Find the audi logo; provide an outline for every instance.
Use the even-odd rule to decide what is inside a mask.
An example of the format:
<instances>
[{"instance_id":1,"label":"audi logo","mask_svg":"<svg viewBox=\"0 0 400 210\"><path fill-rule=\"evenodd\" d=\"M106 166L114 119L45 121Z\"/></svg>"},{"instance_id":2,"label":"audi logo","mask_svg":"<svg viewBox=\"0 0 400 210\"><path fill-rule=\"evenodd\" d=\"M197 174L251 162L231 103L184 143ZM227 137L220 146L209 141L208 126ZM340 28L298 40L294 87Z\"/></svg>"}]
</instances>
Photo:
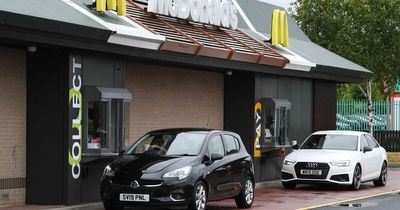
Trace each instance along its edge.
<instances>
[{"instance_id":1,"label":"audi logo","mask_svg":"<svg viewBox=\"0 0 400 210\"><path fill-rule=\"evenodd\" d=\"M318 167L318 163L307 163L306 166L308 168L317 168Z\"/></svg>"}]
</instances>

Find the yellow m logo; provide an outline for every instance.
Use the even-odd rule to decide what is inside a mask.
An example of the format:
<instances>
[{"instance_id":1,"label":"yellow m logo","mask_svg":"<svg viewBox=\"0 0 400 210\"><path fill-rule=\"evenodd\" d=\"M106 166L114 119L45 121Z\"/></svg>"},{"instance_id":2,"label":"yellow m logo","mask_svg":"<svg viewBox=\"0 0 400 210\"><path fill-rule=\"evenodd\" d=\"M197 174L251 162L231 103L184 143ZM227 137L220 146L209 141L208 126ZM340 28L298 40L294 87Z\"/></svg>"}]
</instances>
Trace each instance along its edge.
<instances>
[{"instance_id":1,"label":"yellow m logo","mask_svg":"<svg viewBox=\"0 0 400 210\"><path fill-rule=\"evenodd\" d=\"M96 11L100 12L104 12L107 10L113 10L118 12L116 13L120 16L125 16L126 14L126 0L96 0Z\"/></svg>"},{"instance_id":2,"label":"yellow m logo","mask_svg":"<svg viewBox=\"0 0 400 210\"><path fill-rule=\"evenodd\" d=\"M272 25L271 36L271 42L272 46L276 46L276 45L280 44L285 47L289 47L289 43L288 26L287 15L285 11L277 9L273 10L272 21L271 27Z\"/></svg>"}]
</instances>

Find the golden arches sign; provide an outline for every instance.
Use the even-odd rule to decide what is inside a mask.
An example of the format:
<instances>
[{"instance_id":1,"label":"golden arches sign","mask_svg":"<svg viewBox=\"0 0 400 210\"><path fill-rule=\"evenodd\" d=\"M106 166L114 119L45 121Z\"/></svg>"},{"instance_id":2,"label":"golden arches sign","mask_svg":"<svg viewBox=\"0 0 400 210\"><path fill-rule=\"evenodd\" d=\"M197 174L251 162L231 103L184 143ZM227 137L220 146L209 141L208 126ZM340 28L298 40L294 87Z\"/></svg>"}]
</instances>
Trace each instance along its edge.
<instances>
[{"instance_id":1,"label":"golden arches sign","mask_svg":"<svg viewBox=\"0 0 400 210\"><path fill-rule=\"evenodd\" d=\"M107 10L113 10L118 12L116 13L120 16L126 16L126 0L96 0L96 11L100 12L104 12Z\"/></svg>"},{"instance_id":2,"label":"golden arches sign","mask_svg":"<svg viewBox=\"0 0 400 210\"><path fill-rule=\"evenodd\" d=\"M271 32L271 42L272 46L275 46L279 44L285 47L288 47L289 45L288 24L286 11L278 9L274 9L272 17Z\"/></svg>"}]
</instances>

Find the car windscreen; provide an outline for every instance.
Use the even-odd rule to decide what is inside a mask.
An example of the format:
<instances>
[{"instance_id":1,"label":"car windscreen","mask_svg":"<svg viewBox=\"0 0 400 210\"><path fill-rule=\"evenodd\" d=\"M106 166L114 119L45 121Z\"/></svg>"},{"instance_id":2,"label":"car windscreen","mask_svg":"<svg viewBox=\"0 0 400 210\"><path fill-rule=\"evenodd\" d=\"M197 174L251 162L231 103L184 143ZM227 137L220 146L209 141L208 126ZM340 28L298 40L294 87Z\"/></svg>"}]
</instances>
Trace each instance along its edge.
<instances>
[{"instance_id":1,"label":"car windscreen","mask_svg":"<svg viewBox=\"0 0 400 210\"><path fill-rule=\"evenodd\" d=\"M205 141L207 134L206 132L161 132L159 133L151 133L147 134L140 139L130 148L126 154L130 155L137 154L141 154L175 156L194 156L199 155Z\"/></svg>"},{"instance_id":2,"label":"car windscreen","mask_svg":"<svg viewBox=\"0 0 400 210\"><path fill-rule=\"evenodd\" d=\"M312 135L301 145L300 149L316 149L337 150L344 150L355 151L357 150L358 142L358 137L354 135L345 135L325 134L315 134L317 135Z\"/></svg>"}]
</instances>

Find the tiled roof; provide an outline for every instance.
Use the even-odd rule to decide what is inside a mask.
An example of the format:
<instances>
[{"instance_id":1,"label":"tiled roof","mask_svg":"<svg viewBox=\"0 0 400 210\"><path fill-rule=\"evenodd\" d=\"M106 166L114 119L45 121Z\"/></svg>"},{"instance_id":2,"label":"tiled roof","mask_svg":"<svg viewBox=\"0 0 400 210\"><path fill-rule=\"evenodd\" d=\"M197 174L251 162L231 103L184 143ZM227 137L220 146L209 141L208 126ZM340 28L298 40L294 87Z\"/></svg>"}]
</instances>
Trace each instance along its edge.
<instances>
[{"instance_id":1,"label":"tiled roof","mask_svg":"<svg viewBox=\"0 0 400 210\"><path fill-rule=\"evenodd\" d=\"M249 36L239 29L232 30L209 25L206 25L185 20L150 13L146 13L147 1L143 0L137 1L128 0L127 7L127 16L134 21L155 34L161 35L166 37L166 41L161 46L159 50L172 51L182 53L226 59L231 60L255 63L270 65L280 67L284 67L289 61L270 47L259 41Z\"/></svg>"}]
</instances>

